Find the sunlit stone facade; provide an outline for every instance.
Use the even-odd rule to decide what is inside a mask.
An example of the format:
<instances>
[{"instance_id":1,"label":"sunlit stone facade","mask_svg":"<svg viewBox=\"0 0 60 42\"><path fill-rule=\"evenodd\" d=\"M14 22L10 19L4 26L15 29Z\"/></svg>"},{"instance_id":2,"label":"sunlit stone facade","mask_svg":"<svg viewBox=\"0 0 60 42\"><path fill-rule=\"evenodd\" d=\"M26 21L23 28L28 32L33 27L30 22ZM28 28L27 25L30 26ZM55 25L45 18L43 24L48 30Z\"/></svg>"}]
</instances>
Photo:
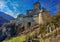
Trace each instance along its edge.
<instances>
[{"instance_id":1,"label":"sunlit stone facade","mask_svg":"<svg viewBox=\"0 0 60 42\"><path fill-rule=\"evenodd\" d=\"M44 22L43 18L44 20L43 11L44 10L42 10L39 2L35 2L37 3L34 3L34 8L31 10L27 10L27 14L25 16L21 14L17 15L20 17L17 17L16 21L17 19L17 23L21 23L27 28L28 23L30 22L32 25L37 24L43 24Z\"/></svg>"}]
</instances>

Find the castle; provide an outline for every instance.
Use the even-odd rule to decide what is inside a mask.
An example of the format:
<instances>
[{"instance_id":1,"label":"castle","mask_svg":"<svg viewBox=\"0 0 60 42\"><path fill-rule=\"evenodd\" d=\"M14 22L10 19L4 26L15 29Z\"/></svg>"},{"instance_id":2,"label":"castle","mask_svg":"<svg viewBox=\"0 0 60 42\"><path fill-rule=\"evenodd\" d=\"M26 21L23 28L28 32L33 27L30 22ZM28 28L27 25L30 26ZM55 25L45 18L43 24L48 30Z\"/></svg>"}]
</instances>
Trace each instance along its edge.
<instances>
[{"instance_id":1,"label":"castle","mask_svg":"<svg viewBox=\"0 0 60 42\"><path fill-rule=\"evenodd\" d=\"M20 14L18 15L16 19L17 21L17 23L23 23L24 27L25 26L26 28L29 23L33 25L36 24L40 24L38 25L43 24L44 24L44 18L43 9L41 9L41 5L40 2L37 2L32 5L34 5L33 9L29 10L28 9L26 15Z\"/></svg>"}]
</instances>

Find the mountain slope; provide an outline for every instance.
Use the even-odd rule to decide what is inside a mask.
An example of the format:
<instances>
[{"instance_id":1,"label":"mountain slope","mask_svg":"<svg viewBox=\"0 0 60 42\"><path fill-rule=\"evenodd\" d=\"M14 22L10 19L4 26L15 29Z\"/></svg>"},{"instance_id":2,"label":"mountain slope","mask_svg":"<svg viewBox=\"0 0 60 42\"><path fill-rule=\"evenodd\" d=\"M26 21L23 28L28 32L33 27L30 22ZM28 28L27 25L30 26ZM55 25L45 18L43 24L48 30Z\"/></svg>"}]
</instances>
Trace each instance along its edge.
<instances>
[{"instance_id":1,"label":"mountain slope","mask_svg":"<svg viewBox=\"0 0 60 42\"><path fill-rule=\"evenodd\" d=\"M10 22L8 21L15 19L13 17L7 14L5 14L5 13L0 11L0 26L4 23Z\"/></svg>"}]
</instances>

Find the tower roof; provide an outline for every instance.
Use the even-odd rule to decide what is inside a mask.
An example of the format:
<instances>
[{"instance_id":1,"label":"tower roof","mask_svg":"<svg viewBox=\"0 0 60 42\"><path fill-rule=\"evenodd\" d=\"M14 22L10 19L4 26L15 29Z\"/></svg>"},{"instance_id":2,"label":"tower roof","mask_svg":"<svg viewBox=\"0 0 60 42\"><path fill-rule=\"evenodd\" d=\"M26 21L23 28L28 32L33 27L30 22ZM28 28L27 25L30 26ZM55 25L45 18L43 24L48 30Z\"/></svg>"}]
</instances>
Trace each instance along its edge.
<instances>
[{"instance_id":1,"label":"tower roof","mask_svg":"<svg viewBox=\"0 0 60 42\"><path fill-rule=\"evenodd\" d=\"M35 4L33 5L40 4L39 0L37 0L37 2L33 3Z\"/></svg>"},{"instance_id":2,"label":"tower roof","mask_svg":"<svg viewBox=\"0 0 60 42\"><path fill-rule=\"evenodd\" d=\"M35 2L34 5L39 4L41 3L39 2Z\"/></svg>"},{"instance_id":3,"label":"tower roof","mask_svg":"<svg viewBox=\"0 0 60 42\"><path fill-rule=\"evenodd\" d=\"M38 1L33 4L36 10L37 7L38 8L40 9L41 7L41 5L39 1Z\"/></svg>"}]
</instances>

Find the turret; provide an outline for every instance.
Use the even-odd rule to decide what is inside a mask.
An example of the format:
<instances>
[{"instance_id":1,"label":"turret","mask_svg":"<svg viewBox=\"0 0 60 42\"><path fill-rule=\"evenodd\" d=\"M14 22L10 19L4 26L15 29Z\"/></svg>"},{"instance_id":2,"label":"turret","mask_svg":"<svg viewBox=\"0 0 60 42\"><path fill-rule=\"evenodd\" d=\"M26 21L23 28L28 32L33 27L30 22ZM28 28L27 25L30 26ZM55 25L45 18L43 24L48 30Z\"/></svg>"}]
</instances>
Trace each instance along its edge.
<instances>
[{"instance_id":1,"label":"turret","mask_svg":"<svg viewBox=\"0 0 60 42\"><path fill-rule=\"evenodd\" d=\"M38 10L42 8L41 7L40 2L36 2L35 4L34 2L34 10Z\"/></svg>"},{"instance_id":2,"label":"turret","mask_svg":"<svg viewBox=\"0 0 60 42\"><path fill-rule=\"evenodd\" d=\"M41 6L39 1L38 0L35 4L34 2L34 8L33 9L34 15L38 15L40 10L41 10Z\"/></svg>"},{"instance_id":3,"label":"turret","mask_svg":"<svg viewBox=\"0 0 60 42\"><path fill-rule=\"evenodd\" d=\"M33 10L27 10L27 16L29 16L29 17L33 16Z\"/></svg>"}]
</instances>

